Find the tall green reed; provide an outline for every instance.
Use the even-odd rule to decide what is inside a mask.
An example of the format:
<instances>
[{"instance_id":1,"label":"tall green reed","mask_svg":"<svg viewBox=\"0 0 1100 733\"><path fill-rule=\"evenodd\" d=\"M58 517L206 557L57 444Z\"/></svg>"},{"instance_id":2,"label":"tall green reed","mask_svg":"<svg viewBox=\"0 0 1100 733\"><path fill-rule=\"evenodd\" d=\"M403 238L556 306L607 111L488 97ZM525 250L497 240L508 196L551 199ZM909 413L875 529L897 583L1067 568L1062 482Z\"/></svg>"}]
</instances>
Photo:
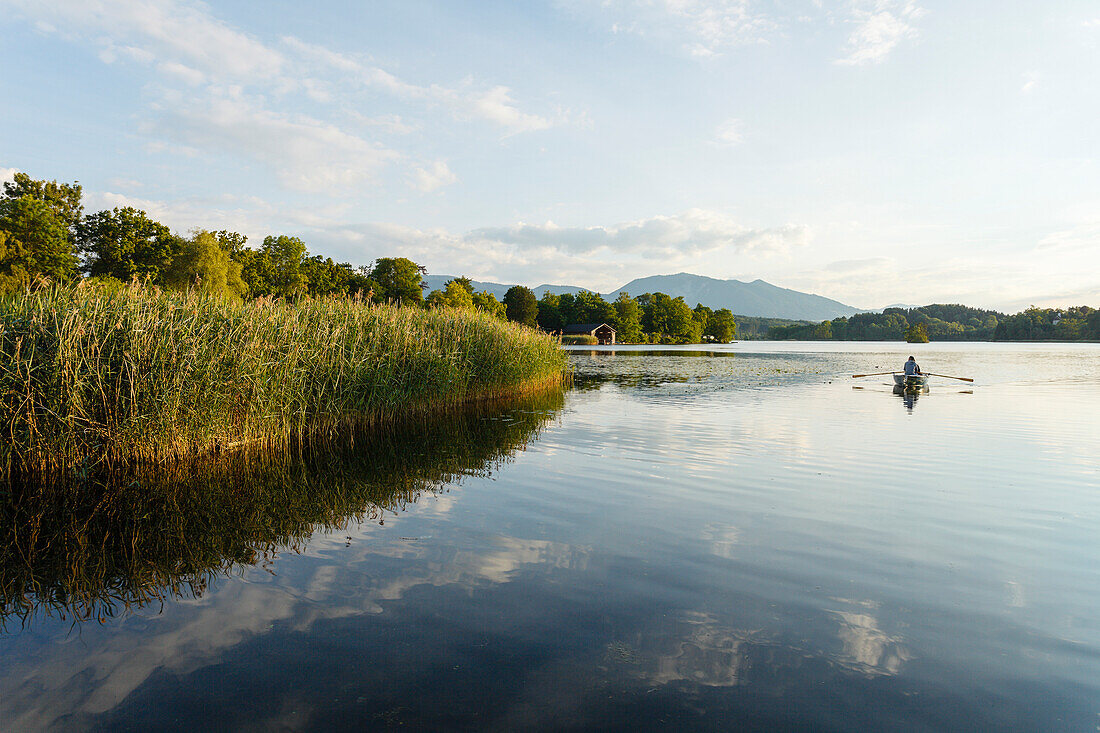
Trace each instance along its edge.
<instances>
[{"instance_id":1,"label":"tall green reed","mask_svg":"<svg viewBox=\"0 0 1100 733\"><path fill-rule=\"evenodd\" d=\"M551 337L477 312L374 306L354 299L306 299L296 303L262 299L239 304L196 292L178 293L136 286L116 290L72 285L18 293L0 299L0 471L69 469L124 460L146 460L244 443L281 442L310 432L332 430L560 383L566 368L565 357Z\"/></svg>"}]
</instances>

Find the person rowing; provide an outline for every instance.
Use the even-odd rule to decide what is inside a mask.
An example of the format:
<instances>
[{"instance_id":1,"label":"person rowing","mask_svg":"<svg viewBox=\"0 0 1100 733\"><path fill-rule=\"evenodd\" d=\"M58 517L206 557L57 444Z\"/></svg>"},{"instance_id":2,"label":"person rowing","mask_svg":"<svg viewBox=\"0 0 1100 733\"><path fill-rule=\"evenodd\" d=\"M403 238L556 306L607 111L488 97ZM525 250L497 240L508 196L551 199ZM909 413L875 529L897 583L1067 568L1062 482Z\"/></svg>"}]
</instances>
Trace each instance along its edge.
<instances>
[{"instance_id":1,"label":"person rowing","mask_svg":"<svg viewBox=\"0 0 1100 733\"><path fill-rule=\"evenodd\" d=\"M914 356L910 355L904 366L904 372L906 376L922 375L922 371L916 361Z\"/></svg>"}]
</instances>

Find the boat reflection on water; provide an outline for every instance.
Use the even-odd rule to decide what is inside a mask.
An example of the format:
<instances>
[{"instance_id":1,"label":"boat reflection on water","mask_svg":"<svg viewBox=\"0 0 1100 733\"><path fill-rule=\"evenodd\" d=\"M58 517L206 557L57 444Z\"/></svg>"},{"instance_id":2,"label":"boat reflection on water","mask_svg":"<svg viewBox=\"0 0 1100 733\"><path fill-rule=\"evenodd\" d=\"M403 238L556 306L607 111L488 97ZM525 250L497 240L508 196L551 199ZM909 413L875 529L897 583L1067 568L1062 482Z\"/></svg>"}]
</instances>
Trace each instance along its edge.
<instances>
[{"instance_id":1,"label":"boat reflection on water","mask_svg":"<svg viewBox=\"0 0 1100 733\"><path fill-rule=\"evenodd\" d=\"M903 386L895 384L893 388L893 394L902 398L902 402L908 411L912 412L920 395L929 393L929 388L927 384L916 386Z\"/></svg>"},{"instance_id":2,"label":"boat reflection on water","mask_svg":"<svg viewBox=\"0 0 1100 733\"><path fill-rule=\"evenodd\" d=\"M0 633L28 626L43 615L79 622L94 619L102 622L174 598L200 598L216 578L255 564L267 564L285 550L301 551L315 531L340 529L366 521L384 522L385 512L399 511L426 492L435 492L464 476L490 474L537 435L565 403L563 393L556 391L405 422L385 424L372 432L273 451L242 452L226 456L208 456L164 466L63 481L12 479L0 499Z\"/></svg>"}]
</instances>

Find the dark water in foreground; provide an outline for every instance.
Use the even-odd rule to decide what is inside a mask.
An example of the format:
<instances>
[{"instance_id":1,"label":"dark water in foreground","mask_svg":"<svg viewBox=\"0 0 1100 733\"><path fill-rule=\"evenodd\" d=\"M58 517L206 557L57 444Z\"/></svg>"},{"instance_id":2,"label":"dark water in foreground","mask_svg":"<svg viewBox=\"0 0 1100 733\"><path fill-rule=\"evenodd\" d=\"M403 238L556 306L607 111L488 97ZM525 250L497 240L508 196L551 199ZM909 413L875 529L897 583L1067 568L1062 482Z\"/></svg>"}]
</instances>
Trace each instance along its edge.
<instances>
[{"instance_id":1,"label":"dark water in foreground","mask_svg":"<svg viewBox=\"0 0 1100 733\"><path fill-rule=\"evenodd\" d=\"M577 351L575 390L397 429L347 445L218 462L91 492L81 501L23 487L6 501L0 564L0 727L7 729L527 729L1098 730L1100 710L1100 346L923 345L917 358L927 370L978 378L974 386L941 378L915 400L893 395L886 376L853 381L850 374L900 367L907 345L744 344L713 352Z\"/></svg>"}]
</instances>

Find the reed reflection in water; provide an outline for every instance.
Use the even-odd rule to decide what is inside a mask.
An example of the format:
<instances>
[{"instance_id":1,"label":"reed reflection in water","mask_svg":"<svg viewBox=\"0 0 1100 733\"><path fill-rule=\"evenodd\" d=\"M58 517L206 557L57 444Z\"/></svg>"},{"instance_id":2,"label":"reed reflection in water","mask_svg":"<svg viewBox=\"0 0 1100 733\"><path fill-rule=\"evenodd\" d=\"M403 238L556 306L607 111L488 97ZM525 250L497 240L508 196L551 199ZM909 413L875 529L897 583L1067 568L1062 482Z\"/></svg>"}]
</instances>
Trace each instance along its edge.
<instances>
[{"instance_id":1,"label":"reed reflection in water","mask_svg":"<svg viewBox=\"0 0 1100 733\"><path fill-rule=\"evenodd\" d=\"M111 619L174 598L199 598L217 578L245 567L270 563L284 550L299 552L318 530L341 530L356 522L384 521L385 512L400 511L423 495L469 475L488 475L526 445L563 405L564 395L555 391L385 426L366 434L318 441L277 452L248 452L58 481L18 478L0 487L0 633L26 627L44 614L76 623Z\"/></svg>"}]
</instances>

